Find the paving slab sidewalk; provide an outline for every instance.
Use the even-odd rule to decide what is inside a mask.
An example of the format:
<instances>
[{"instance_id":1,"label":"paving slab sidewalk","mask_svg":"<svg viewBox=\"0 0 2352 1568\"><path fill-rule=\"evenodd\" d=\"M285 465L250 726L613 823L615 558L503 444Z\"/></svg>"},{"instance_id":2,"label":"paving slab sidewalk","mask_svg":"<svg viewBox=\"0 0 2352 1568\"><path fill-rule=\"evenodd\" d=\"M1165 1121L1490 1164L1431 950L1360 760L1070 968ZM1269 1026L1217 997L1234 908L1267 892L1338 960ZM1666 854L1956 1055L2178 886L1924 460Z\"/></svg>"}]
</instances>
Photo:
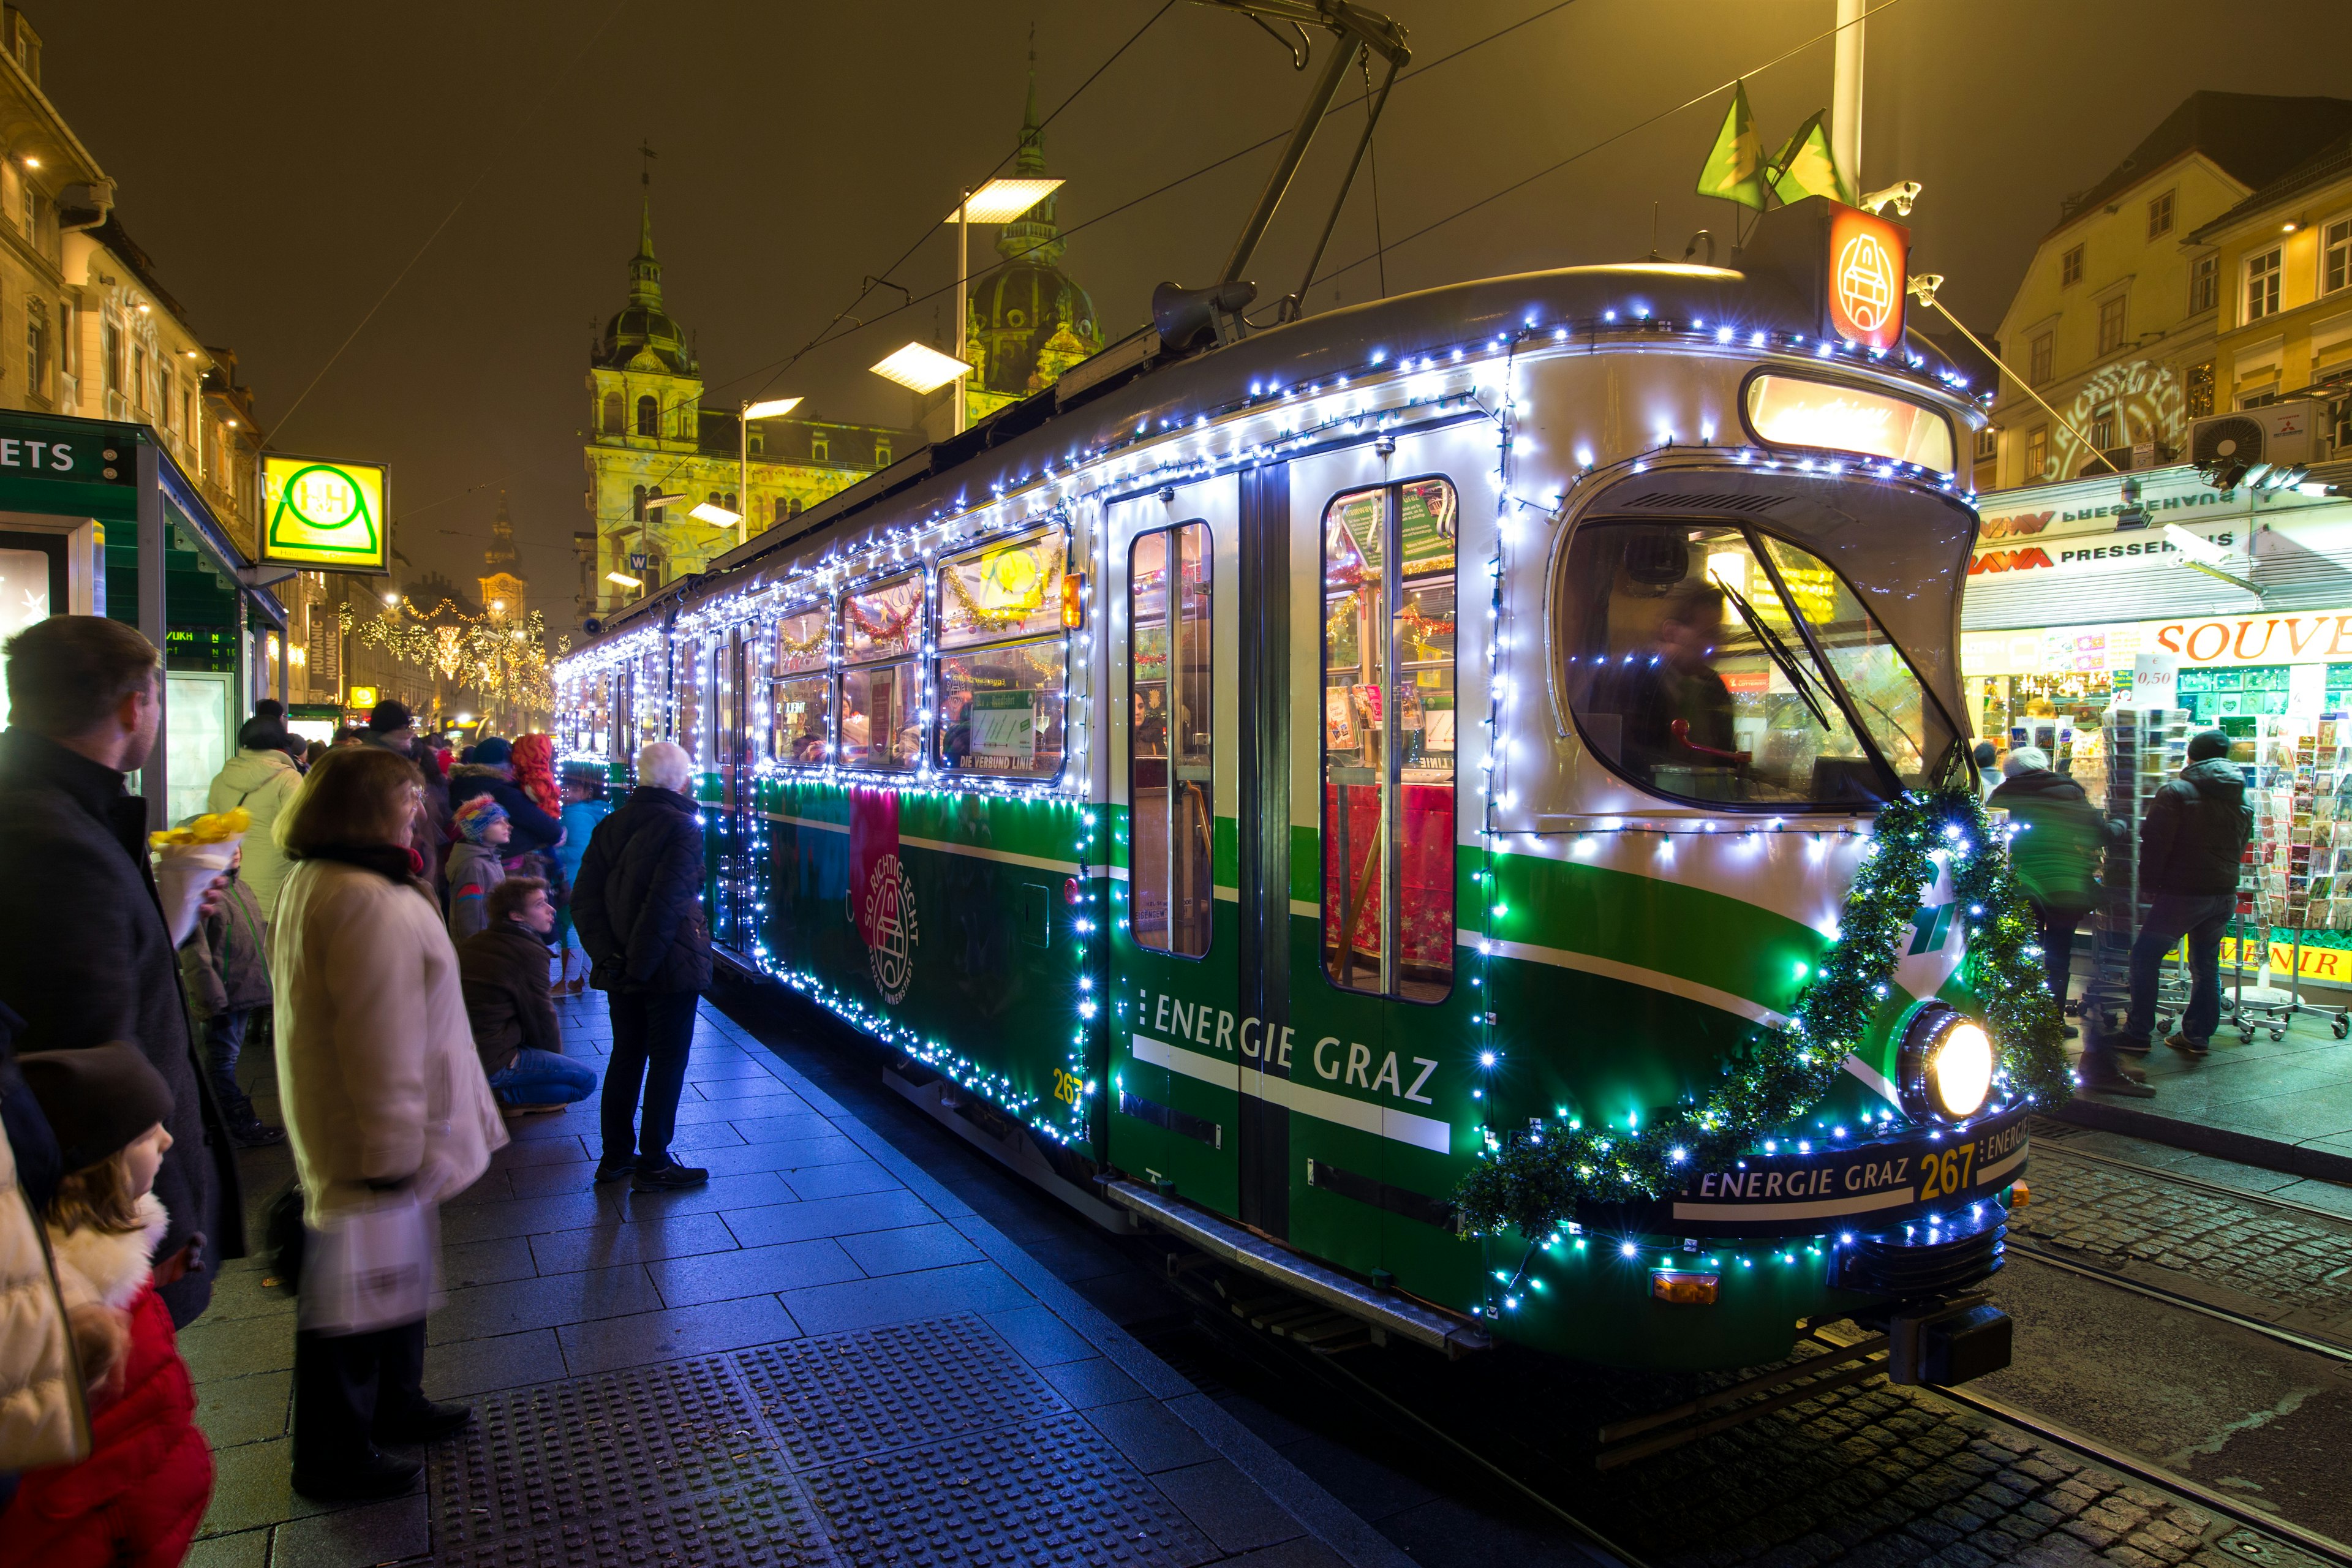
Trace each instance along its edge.
<instances>
[{"instance_id":1,"label":"paving slab sidewalk","mask_svg":"<svg viewBox=\"0 0 2352 1568\"><path fill-rule=\"evenodd\" d=\"M2208 1058L2191 1058L2159 1042L2139 1066L2158 1093L2146 1100L2083 1090L2057 1114L2064 1121L2288 1174L2341 1183L2352 1180L2352 1042L2335 1039L2327 1019L2296 1015L2279 1041L2262 1029L2247 1043L2226 1025L2211 1042Z\"/></svg>"},{"instance_id":2,"label":"paving slab sidewalk","mask_svg":"<svg viewBox=\"0 0 2352 1568\"><path fill-rule=\"evenodd\" d=\"M183 1336L220 1478L192 1563L281 1568L420 1559L484 1564L634 1561L770 1563L866 1562L1405 1564L1396 1547L846 1110L707 1002L699 1018L675 1153L714 1173L707 1188L655 1196L593 1185L594 1102L518 1122L488 1176L444 1210L446 1301L428 1327L427 1392L476 1404L476 1426L428 1453L427 1487L392 1502L323 1509L290 1493L291 1302L267 1286L258 1259L230 1267L209 1311ZM568 1049L603 1068L610 1040L600 996L562 1001ZM281 1149L243 1155L251 1212L286 1182L291 1163ZM256 1101L275 1121L274 1087L263 1073Z\"/></svg>"}]
</instances>

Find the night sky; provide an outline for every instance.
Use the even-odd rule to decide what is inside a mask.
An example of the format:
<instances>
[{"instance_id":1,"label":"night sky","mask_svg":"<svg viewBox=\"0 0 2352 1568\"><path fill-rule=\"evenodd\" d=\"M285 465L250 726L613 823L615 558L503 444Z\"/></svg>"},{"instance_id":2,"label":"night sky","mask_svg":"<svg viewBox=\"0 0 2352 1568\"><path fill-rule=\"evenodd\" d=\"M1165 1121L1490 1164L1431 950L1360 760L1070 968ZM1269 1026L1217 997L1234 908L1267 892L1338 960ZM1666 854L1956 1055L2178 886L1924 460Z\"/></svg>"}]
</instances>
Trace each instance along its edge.
<instances>
[{"instance_id":1,"label":"night sky","mask_svg":"<svg viewBox=\"0 0 2352 1568\"><path fill-rule=\"evenodd\" d=\"M535 598L568 626L585 478L580 452L589 340L621 303L638 220L640 142L652 142L656 236L672 314L695 334L713 399L803 394L809 413L904 425L909 399L863 368L909 337L951 341L948 306L931 300L782 368L877 272L921 242L892 276L919 295L953 282L952 233L936 220L1013 149L1033 20L1041 105L1049 113L1160 8L1160 0L815 5L803 0L498 0L468 6L24 3L45 44L46 90L119 186L118 215L207 342L233 347L278 447L392 464L396 539L413 571L475 576L499 489L508 489ZM1833 24L1832 0L1392 1L1422 67L1524 17L1537 20L1397 87L1376 146L1381 228L1391 242L1562 158L1631 133L1387 255L1388 292L1514 270L1641 257L1652 245L1675 259L1696 227L1727 237L1733 208L1691 194L1728 95L1630 129L1744 72L1768 152L1831 95L1827 39L1762 68ZM1869 24L1863 186L1920 180L1913 268L1947 273L1946 302L1987 335L2063 195L2094 183L2193 89L2352 96L2337 1L2227 7L2168 0L1896 0ZM1237 16L1177 3L1046 131L1066 230L1290 125L1307 85L1273 40ZM1210 282L1276 151L1269 147L1073 235L1065 268L1094 295L1108 339L1143 323L1156 282ZM1331 119L1253 269L1265 300L1295 288L1361 110ZM1373 183L1360 177L1325 271L1374 250ZM1367 263L1317 287L1309 308L1378 293L1382 277ZM331 370L320 371L444 218L449 222ZM883 291L856 312L872 318L898 299Z\"/></svg>"}]
</instances>

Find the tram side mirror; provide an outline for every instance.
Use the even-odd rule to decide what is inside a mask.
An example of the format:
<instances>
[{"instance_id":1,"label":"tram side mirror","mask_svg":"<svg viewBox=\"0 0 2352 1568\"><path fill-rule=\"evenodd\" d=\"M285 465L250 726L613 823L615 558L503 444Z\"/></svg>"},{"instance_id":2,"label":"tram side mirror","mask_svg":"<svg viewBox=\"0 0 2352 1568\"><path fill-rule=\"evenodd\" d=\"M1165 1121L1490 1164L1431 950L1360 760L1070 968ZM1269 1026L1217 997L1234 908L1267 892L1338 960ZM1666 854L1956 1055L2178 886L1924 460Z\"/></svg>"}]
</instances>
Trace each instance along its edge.
<instances>
[{"instance_id":1,"label":"tram side mirror","mask_svg":"<svg viewBox=\"0 0 2352 1568\"><path fill-rule=\"evenodd\" d=\"M1255 282L1236 281L1188 289L1172 282L1163 282L1155 289L1152 299L1153 320L1164 352L1182 353L1215 342L1230 342L1239 337L1238 317L1257 297Z\"/></svg>"}]
</instances>

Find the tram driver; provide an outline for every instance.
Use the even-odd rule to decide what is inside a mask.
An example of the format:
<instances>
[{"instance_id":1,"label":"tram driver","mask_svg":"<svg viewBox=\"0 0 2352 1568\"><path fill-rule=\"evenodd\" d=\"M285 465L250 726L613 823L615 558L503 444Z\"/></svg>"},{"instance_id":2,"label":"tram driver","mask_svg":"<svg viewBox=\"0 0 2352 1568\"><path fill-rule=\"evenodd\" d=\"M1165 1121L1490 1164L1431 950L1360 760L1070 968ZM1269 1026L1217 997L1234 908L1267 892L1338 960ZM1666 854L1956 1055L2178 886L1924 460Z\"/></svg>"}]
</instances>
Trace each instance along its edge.
<instances>
[{"instance_id":1,"label":"tram driver","mask_svg":"<svg viewBox=\"0 0 2352 1568\"><path fill-rule=\"evenodd\" d=\"M1736 744L1731 690L1712 664L1720 638L1725 599L1721 589L1701 580L1685 580L1666 595L1647 658L1638 654L1614 672L1616 689L1593 705L1615 710L1622 721L1622 763L1644 781L1670 786L1675 794L1701 797L1714 794L1697 781L1736 767L1744 760ZM1720 793L1737 795L1736 784Z\"/></svg>"}]
</instances>

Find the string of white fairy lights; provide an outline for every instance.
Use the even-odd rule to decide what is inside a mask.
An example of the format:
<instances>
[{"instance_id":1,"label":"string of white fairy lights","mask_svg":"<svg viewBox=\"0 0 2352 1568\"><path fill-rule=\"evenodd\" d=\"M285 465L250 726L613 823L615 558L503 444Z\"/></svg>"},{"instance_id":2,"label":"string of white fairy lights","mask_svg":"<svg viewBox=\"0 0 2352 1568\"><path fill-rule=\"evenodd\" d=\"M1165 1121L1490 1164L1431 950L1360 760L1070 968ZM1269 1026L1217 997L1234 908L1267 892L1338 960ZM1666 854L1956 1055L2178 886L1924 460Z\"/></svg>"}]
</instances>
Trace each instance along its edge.
<instances>
[{"instance_id":1,"label":"string of white fairy lights","mask_svg":"<svg viewBox=\"0 0 2352 1568\"><path fill-rule=\"evenodd\" d=\"M753 956L763 971L1065 1145L1090 1139L1097 1085L1088 1075L1087 1035L1100 1015L1101 876L1087 742L1099 620L1093 608L1112 500L1232 473L1451 415L1486 417L1496 425L1496 522L1487 617L1488 705L1481 773L1481 938L1472 985L1491 995L1497 797L1492 785L1496 742L1509 717L1503 588L1515 510L1556 511L1568 491L1522 498L1511 490L1518 368L1549 352L1588 350L1605 339L1620 345L1750 359L1759 353L1860 367L1965 394L1968 381L1921 358L1798 332L1694 319L1683 324L1633 300L1593 318L1523 321L1519 329L1391 360L1376 346L1358 366L1302 384L1255 379L1223 404L1181 417L1149 418L1014 479L995 480L976 504L968 492L935 501L922 516L869 528L860 539L831 541L816 557L746 569L746 580L646 601L640 624L609 634L562 660L558 679L575 755L585 749L577 719L594 678L642 673L656 649L673 670L680 645L705 658L707 638L748 626L772 645L786 617L828 611L830 701L824 761L800 763L761 746L752 785L889 792L920 800L974 797L1052 809L1070 817L1072 868L1088 898L1072 924L1076 1018L1063 1082L1078 1088L1075 1100L1034 1089L869 1005L854 991L782 960L767 946L766 905L752 885L768 862L767 813L750 811L753 837L731 896L753 915ZM941 562L1054 524L1069 530L1069 564L1083 574L1083 632L1065 631L1064 758L1053 777L1022 780L936 764ZM845 765L838 753L842 633L835 609L853 588L911 569L921 573L920 751L911 768ZM1975 500L1958 475L1897 460L1724 446L1697 444L1758 468L1895 479ZM671 736L677 708L668 686L633 696L638 738ZM1479 1101L1503 1058L1496 1012L1479 1008ZM1583 832L1688 831L1691 825L1603 818ZM771 682L761 681L758 734L773 735ZM614 729L620 703L610 694L600 711Z\"/></svg>"}]
</instances>

